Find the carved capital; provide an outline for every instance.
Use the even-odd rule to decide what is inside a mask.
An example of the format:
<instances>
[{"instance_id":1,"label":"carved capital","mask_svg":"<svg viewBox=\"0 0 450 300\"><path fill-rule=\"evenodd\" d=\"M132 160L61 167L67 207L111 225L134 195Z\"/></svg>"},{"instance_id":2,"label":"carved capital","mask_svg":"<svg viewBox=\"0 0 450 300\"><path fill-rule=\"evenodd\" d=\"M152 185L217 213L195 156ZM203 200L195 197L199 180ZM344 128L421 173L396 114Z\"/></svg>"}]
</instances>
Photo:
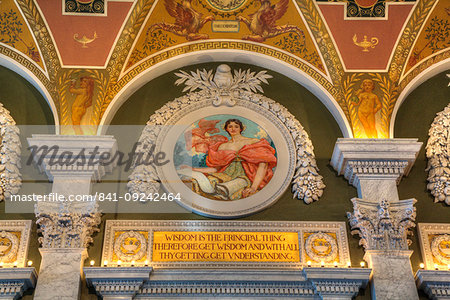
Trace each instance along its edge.
<instances>
[{"instance_id":1,"label":"carved capital","mask_svg":"<svg viewBox=\"0 0 450 300\"><path fill-rule=\"evenodd\" d=\"M422 144L415 139L357 139L339 138L336 143L331 160L331 164L340 175L344 175L347 180L356 187L358 187L360 178L377 180L382 179L390 179L395 180L398 184L403 175L407 175L412 167L419 152Z\"/></svg>"},{"instance_id":2,"label":"carved capital","mask_svg":"<svg viewBox=\"0 0 450 300\"><path fill-rule=\"evenodd\" d=\"M38 239L43 248L86 248L93 241L91 235L95 232L99 232L98 226L101 221L101 215L97 210L98 204L95 202L71 202L66 201L57 203L51 202L38 202L35 207L35 214L37 219L36 223L39 227L38 232L43 234Z\"/></svg>"},{"instance_id":3,"label":"carved capital","mask_svg":"<svg viewBox=\"0 0 450 300\"><path fill-rule=\"evenodd\" d=\"M411 233L410 229L415 226L415 220L416 212L413 206L416 201L415 199L411 199L390 203L386 200L382 200L379 204L361 199L355 198L352 200L354 208L353 213L346 213L349 220L352 234L357 234L361 237L360 244L367 250L407 250L411 241L407 239L407 235Z\"/></svg>"}]
</instances>

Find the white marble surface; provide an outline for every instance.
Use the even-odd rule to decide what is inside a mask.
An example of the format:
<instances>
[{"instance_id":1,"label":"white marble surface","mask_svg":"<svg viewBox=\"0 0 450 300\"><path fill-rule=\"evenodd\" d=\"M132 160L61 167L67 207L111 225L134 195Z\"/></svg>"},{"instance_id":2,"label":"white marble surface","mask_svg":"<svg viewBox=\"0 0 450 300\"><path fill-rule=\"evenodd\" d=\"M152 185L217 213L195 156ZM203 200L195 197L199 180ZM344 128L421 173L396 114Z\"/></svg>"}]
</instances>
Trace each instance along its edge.
<instances>
[{"instance_id":1,"label":"white marble surface","mask_svg":"<svg viewBox=\"0 0 450 300\"><path fill-rule=\"evenodd\" d=\"M81 271L82 265L87 255L86 248L49 249L41 248L40 250L42 258L39 275L34 297L35 300L61 300L78 299L79 295L81 278Z\"/></svg>"},{"instance_id":2,"label":"white marble surface","mask_svg":"<svg viewBox=\"0 0 450 300\"><path fill-rule=\"evenodd\" d=\"M414 277L410 261L410 256L413 252L409 250L391 251L367 250L364 258L368 263L369 267L373 269L372 287L372 300L390 300L394 299L401 300L412 300L419 299Z\"/></svg>"}]
</instances>

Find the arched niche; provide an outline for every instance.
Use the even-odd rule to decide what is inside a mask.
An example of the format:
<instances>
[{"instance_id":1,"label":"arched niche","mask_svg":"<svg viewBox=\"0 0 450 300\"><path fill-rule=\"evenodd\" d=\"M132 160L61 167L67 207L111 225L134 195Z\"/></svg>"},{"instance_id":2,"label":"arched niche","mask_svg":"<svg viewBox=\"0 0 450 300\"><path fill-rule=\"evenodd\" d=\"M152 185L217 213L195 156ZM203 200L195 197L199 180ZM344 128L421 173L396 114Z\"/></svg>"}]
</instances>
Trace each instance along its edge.
<instances>
[{"instance_id":1,"label":"arched niche","mask_svg":"<svg viewBox=\"0 0 450 300\"><path fill-rule=\"evenodd\" d=\"M18 125L54 125L56 115L52 110L45 98L39 90L19 74L5 67L0 66L0 82L4 83L0 87L0 101L6 109L10 111L11 115Z\"/></svg>"},{"instance_id":2,"label":"arched niche","mask_svg":"<svg viewBox=\"0 0 450 300\"><path fill-rule=\"evenodd\" d=\"M265 55L246 51L234 50L206 50L182 55L166 60L143 72L133 78L113 99L106 110L100 123L99 134L105 133L105 129L101 126L110 124L119 107L137 90L151 80L159 76L169 72L173 72L195 64L210 62L243 63L254 65L262 68L280 73L303 86L320 100L331 113L338 124L344 137L352 137L352 131L349 123L340 107L328 91L308 75L296 68L286 63Z\"/></svg>"}]
</instances>

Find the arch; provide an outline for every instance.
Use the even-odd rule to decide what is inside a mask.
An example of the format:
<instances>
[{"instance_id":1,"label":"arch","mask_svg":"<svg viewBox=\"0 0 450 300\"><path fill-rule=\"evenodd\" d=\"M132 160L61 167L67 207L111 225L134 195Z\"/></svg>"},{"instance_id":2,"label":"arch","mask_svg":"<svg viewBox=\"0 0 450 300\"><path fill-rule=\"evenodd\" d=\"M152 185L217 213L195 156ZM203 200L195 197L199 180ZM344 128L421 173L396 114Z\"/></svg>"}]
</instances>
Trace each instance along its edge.
<instances>
[{"instance_id":1,"label":"arch","mask_svg":"<svg viewBox=\"0 0 450 300\"><path fill-rule=\"evenodd\" d=\"M407 86L403 90L400 94L398 98L394 107L391 119L390 125L389 136L394 138L394 132L395 120L400 107L410 93L423 83L434 76L440 73L450 69L450 58L439 62L433 65L426 69L409 82Z\"/></svg>"},{"instance_id":2,"label":"arch","mask_svg":"<svg viewBox=\"0 0 450 300\"><path fill-rule=\"evenodd\" d=\"M330 93L307 74L289 64L272 57L263 54L242 50L238 50L216 49L217 50L206 50L193 52L171 58L157 64L134 77L114 98L106 110L99 125L99 134L103 134L107 131L104 125L108 125L119 108L132 94L149 81L159 76L183 67L189 65L211 62L233 62L251 64L262 67L282 74L297 82L306 88L320 100L331 113L338 124L344 137L349 138L353 137L351 127L341 108L334 99Z\"/></svg>"},{"instance_id":3,"label":"arch","mask_svg":"<svg viewBox=\"0 0 450 300\"><path fill-rule=\"evenodd\" d=\"M50 94L41 81L37 77L36 75L16 61L9 57L2 54L0 54L0 65L4 67L9 69L22 77L36 88L39 92L44 98L47 102L52 112L53 117L55 122L55 125L59 125L59 118L56 106L54 101ZM56 133L58 134L59 130L58 126L55 126Z\"/></svg>"}]
</instances>

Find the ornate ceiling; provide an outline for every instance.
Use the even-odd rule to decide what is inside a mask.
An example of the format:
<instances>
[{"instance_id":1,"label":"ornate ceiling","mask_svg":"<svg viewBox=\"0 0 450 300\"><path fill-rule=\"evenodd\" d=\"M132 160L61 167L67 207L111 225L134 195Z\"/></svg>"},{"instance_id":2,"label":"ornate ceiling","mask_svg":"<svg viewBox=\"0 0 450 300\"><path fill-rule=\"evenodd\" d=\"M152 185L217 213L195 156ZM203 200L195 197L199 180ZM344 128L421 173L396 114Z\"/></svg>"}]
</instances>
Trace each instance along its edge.
<instances>
[{"instance_id":1,"label":"ornate ceiling","mask_svg":"<svg viewBox=\"0 0 450 300\"><path fill-rule=\"evenodd\" d=\"M248 56L252 61L271 62L280 67L271 69L279 71L288 70L291 77L309 88L331 111L340 124L345 136L383 138L392 137L392 123L403 96L418 78L437 69L448 69L450 49L449 24L450 4L443 0L401 1L375 0L326 1L316 0L105 0L2 0L0 4L0 62L5 65L12 64L41 89L54 110L55 118L60 125L97 125L107 123L128 94L152 76L175 69L187 64L231 58L245 63ZM77 103L86 97L84 109Z\"/></svg>"}]
</instances>

